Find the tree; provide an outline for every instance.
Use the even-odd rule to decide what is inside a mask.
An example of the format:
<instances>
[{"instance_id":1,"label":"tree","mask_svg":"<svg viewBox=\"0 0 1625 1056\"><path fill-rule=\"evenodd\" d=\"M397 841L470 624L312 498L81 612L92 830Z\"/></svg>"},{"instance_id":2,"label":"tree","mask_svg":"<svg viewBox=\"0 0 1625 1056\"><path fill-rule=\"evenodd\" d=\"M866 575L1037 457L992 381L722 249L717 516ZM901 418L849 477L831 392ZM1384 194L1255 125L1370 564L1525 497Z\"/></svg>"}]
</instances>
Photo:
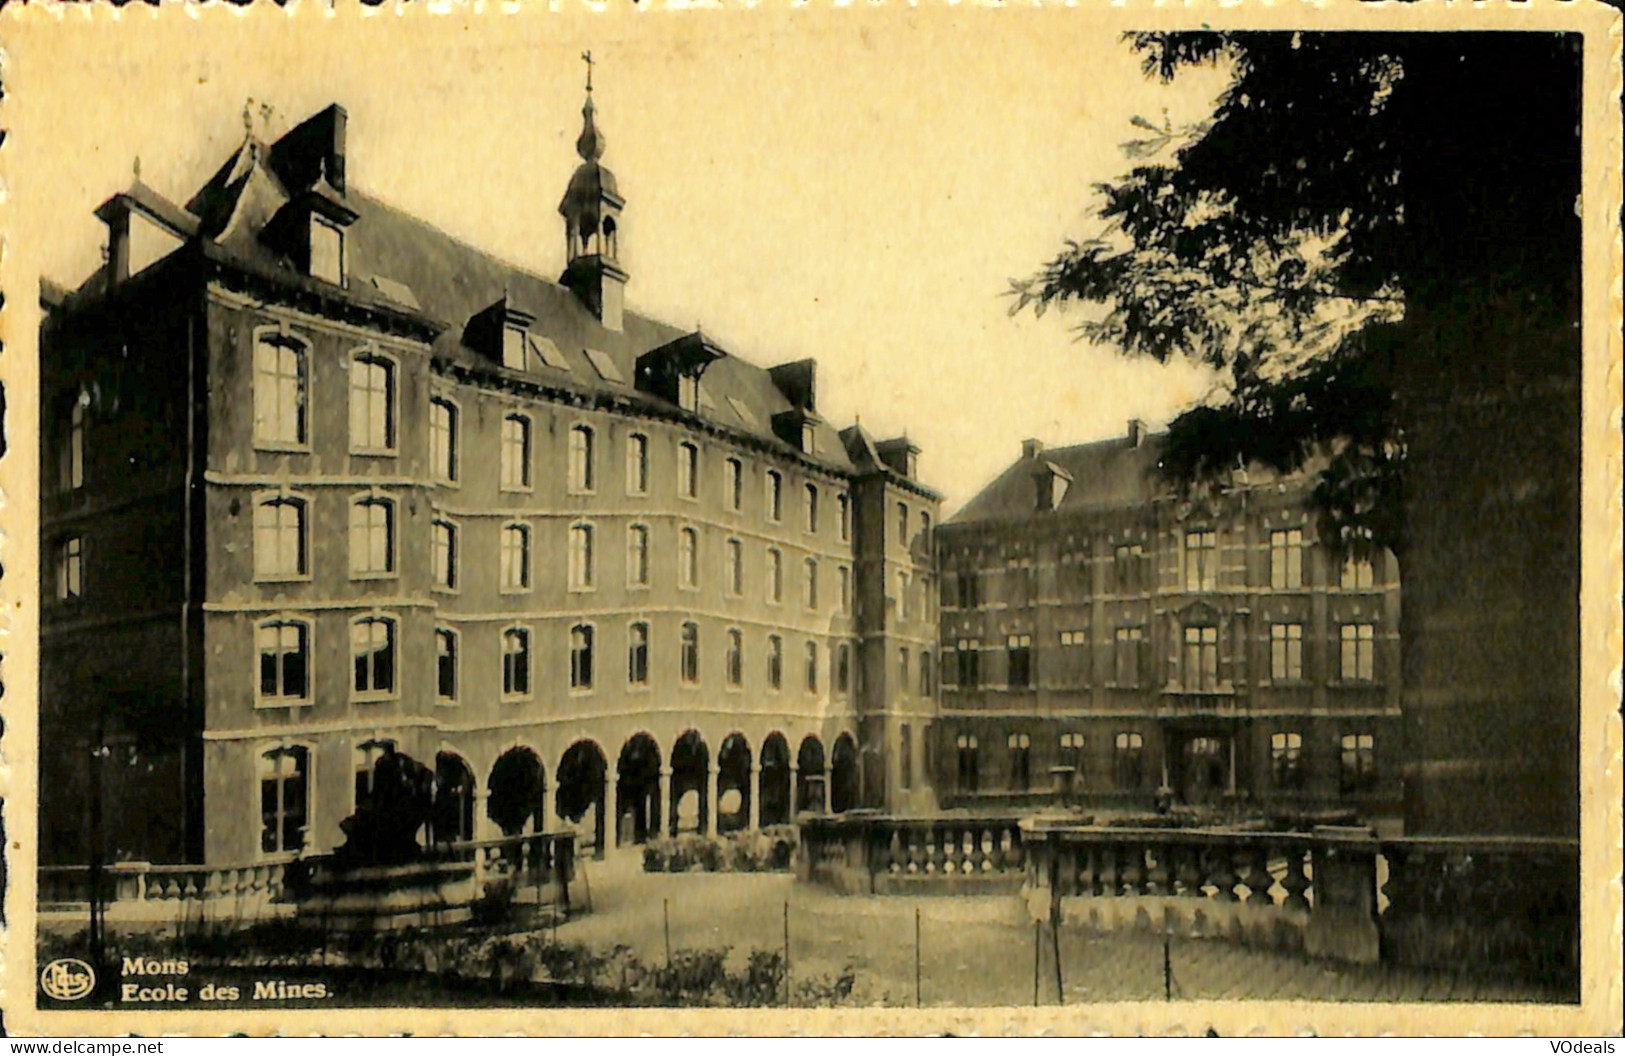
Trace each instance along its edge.
<instances>
[{"instance_id":1,"label":"tree","mask_svg":"<svg viewBox=\"0 0 1625 1056\"><path fill-rule=\"evenodd\" d=\"M1129 35L1147 74L1169 83L1190 66L1224 64L1233 74L1209 121L1182 129L1135 119L1146 136L1125 146L1138 163L1125 177L1100 185L1102 232L1069 245L1035 276L1014 283L1014 311L1093 301L1106 310L1078 326L1082 337L1161 361L1184 355L1218 368L1225 380L1225 398L1172 421L1163 469L1187 486L1254 459L1282 472L1299 470L1315 451L1333 451L1315 490L1324 538L1346 549L1407 548L1403 492L1412 396L1431 384L1579 369L1562 348L1538 363L1523 362L1532 336L1578 323L1578 38L1556 34L1196 32ZM1500 352L1439 335L1482 332L1488 326L1500 337Z\"/></svg>"}]
</instances>

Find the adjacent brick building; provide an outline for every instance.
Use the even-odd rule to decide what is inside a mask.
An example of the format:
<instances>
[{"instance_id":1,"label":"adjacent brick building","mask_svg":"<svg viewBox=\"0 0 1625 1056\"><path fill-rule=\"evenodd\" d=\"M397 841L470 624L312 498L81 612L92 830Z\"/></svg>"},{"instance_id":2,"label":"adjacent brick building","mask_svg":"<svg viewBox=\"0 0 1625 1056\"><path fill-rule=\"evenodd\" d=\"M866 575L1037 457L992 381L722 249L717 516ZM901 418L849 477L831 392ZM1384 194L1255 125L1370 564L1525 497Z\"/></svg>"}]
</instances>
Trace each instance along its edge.
<instances>
[{"instance_id":1,"label":"adjacent brick building","mask_svg":"<svg viewBox=\"0 0 1625 1056\"><path fill-rule=\"evenodd\" d=\"M346 112L333 105L269 144L252 133L183 208L138 181L97 210L108 231L107 265L73 292L46 285L43 344L41 861L81 862L89 852L92 785L100 784L104 852L109 858L244 864L334 848L341 823L368 794L372 760L390 744L436 771L433 840L574 825L599 846L642 840L655 831L729 829L787 821L796 808L930 810L924 727L934 714L935 580L929 548L939 497L916 478L916 447L822 419L812 360L763 369L729 353L708 336L641 316L625 304L623 207L588 95L577 169L559 206L569 261L558 283L486 254L359 190L346 163Z\"/></svg>"},{"instance_id":2,"label":"adjacent brick building","mask_svg":"<svg viewBox=\"0 0 1625 1056\"><path fill-rule=\"evenodd\" d=\"M1051 450L1027 440L1021 458L940 528L942 707L933 777L944 805L989 807L1047 800L1064 784L1077 800L1100 807L1148 807L1163 788L1175 802L1241 803L1289 812L1351 805L1371 817L1398 814L1399 587L1393 555L1343 563L1317 541L1310 499L1312 471L1282 478L1254 469L1196 497L1177 496L1157 475L1161 440L1135 422L1121 438Z\"/></svg>"}]
</instances>

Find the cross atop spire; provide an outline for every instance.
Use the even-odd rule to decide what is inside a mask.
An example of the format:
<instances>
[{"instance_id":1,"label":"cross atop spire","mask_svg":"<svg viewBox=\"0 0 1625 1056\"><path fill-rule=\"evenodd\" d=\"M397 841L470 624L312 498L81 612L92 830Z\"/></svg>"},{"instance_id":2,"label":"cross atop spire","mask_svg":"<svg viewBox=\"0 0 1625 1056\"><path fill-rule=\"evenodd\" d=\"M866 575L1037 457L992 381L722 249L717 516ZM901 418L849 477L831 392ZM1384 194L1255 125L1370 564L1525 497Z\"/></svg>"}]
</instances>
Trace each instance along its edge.
<instances>
[{"instance_id":1,"label":"cross atop spire","mask_svg":"<svg viewBox=\"0 0 1625 1056\"><path fill-rule=\"evenodd\" d=\"M589 94L593 91L592 80L592 73L595 62L589 49L582 53L581 58L587 67L586 90Z\"/></svg>"},{"instance_id":2,"label":"cross atop spire","mask_svg":"<svg viewBox=\"0 0 1625 1056\"><path fill-rule=\"evenodd\" d=\"M578 154L587 162L596 162L603 154L604 143L602 134L597 130L594 119L595 111L592 95L592 73L595 62L589 50L582 53L581 58L587 66L586 99L583 109L583 130L576 144Z\"/></svg>"}]
</instances>

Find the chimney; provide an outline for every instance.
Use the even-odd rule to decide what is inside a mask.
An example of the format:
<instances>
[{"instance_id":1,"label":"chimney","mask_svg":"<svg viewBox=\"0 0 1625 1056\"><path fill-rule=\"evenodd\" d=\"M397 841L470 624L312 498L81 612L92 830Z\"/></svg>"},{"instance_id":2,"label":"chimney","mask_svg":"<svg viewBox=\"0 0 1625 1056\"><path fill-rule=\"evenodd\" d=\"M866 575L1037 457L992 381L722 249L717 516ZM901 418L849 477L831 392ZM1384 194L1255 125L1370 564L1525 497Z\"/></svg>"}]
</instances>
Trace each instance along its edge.
<instances>
[{"instance_id":1,"label":"chimney","mask_svg":"<svg viewBox=\"0 0 1625 1056\"><path fill-rule=\"evenodd\" d=\"M1037 457L1044 449L1044 445L1041 440L1034 438L1023 439L1021 444L1022 460L1031 460Z\"/></svg>"},{"instance_id":2,"label":"chimney","mask_svg":"<svg viewBox=\"0 0 1625 1056\"><path fill-rule=\"evenodd\" d=\"M1141 446L1146 434L1145 422L1138 418L1130 418L1127 424L1127 436L1129 447L1136 448Z\"/></svg>"}]
</instances>

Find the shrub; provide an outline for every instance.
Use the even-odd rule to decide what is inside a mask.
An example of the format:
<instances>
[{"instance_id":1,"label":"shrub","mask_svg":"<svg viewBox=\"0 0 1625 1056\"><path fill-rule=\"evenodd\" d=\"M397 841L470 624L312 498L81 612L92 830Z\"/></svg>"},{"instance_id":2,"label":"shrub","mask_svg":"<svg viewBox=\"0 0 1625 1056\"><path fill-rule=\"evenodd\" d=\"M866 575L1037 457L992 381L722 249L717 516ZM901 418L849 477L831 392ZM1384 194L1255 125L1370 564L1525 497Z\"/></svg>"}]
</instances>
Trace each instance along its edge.
<instances>
[{"instance_id":1,"label":"shrub","mask_svg":"<svg viewBox=\"0 0 1625 1056\"><path fill-rule=\"evenodd\" d=\"M685 872L696 866L708 872L730 871L739 872L785 871L790 869L800 834L794 825L778 825L757 832L743 831L720 835L685 834L674 839L663 837L651 840L643 848L643 867L646 872Z\"/></svg>"}]
</instances>

